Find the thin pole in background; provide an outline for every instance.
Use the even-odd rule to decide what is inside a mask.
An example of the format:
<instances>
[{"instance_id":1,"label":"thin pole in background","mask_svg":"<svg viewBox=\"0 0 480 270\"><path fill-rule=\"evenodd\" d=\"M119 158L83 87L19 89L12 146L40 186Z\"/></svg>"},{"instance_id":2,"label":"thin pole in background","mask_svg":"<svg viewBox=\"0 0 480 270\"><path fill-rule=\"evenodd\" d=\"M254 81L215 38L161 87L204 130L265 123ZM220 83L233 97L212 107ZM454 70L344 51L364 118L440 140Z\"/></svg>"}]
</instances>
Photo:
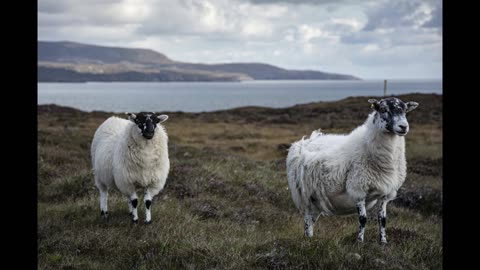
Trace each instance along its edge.
<instances>
[{"instance_id":1,"label":"thin pole in background","mask_svg":"<svg viewBox=\"0 0 480 270\"><path fill-rule=\"evenodd\" d=\"M387 80L384 80L384 98L386 96L387 90Z\"/></svg>"}]
</instances>

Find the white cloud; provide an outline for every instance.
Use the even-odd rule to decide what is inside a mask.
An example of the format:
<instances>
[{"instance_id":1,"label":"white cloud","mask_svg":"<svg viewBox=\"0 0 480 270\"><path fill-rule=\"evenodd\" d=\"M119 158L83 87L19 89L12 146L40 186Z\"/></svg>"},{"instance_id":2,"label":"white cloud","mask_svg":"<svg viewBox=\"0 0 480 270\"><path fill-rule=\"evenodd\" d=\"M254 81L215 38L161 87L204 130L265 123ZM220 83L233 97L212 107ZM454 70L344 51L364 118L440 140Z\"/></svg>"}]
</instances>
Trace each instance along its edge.
<instances>
[{"instance_id":1,"label":"white cloud","mask_svg":"<svg viewBox=\"0 0 480 270\"><path fill-rule=\"evenodd\" d=\"M363 28L363 24L359 19L353 18L333 18L330 22L334 25L341 26L347 26L351 28L354 32L361 30L362 26Z\"/></svg>"},{"instance_id":2,"label":"white cloud","mask_svg":"<svg viewBox=\"0 0 480 270\"><path fill-rule=\"evenodd\" d=\"M372 52L380 50L380 47L376 44L368 44L362 48L362 51L365 52Z\"/></svg>"}]
</instances>

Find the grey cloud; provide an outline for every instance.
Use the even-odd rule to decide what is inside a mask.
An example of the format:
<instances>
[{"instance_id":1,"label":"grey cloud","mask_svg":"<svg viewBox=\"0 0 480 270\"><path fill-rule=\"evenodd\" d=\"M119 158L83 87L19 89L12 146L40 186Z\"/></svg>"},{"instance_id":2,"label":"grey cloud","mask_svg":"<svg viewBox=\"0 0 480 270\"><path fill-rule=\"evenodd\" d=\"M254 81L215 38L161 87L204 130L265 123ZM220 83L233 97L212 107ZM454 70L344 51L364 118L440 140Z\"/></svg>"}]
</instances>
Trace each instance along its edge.
<instances>
[{"instance_id":1,"label":"grey cloud","mask_svg":"<svg viewBox=\"0 0 480 270\"><path fill-rule=\"evenodd\" d=\"M120 13L122 11L121 6L122 2L117 0L90 0L76 1L72 0L58 1L44 0L39 3L38 16L38 23L39 27L54 27L63 28L73 26L83 27L88 26L93 28L116 27L121 27L126 24L132 24L139 23L139 19L134 16L127 17Z\"/></svg>"},{"instance_id":2,"label":"grey cloud","mask_svg":"<svg viewBox=\"0 0 480 270\"><path fill-rule=\"evenodd\" d=\"M394 31L387 33L381 33L370 31L363 31L349 34L349 35L342 36L341 41L345 44L377 44L381 48L389 48L394 47L415 45L432 44L437 44L441 43L442 39L435 30L428 31L405 29L398 29Z\"/></svg>"},{"instance_id":3,"label":"grey cloud","mask_svg":"<svg viewBox=\"0 0 480 270\"><path fill-rule=\"evenodd\" d=\"M84 0L80 1L76 0L38 0L38 13L59 13L71 10L75 11L77 7L97 5L105 5L114 4L120 2L117 0Z\"/></svg>"},{"instance_id":4,"label":"grey cloud","mask_svg":"<svg viewBox=\"0 0 480 270\"><path fill-rule=\"evenodd\" d=\"M372 10L367 12L368 18L368 22L365 26L363 30L370 31L381 28L389 28L403 26L410 26L414 24L416 18L412 16L415 12L421 5L421 1L400 0L402 1L392 1L383 3Z\"/></svg>"},{"instance_id":5,"label":"grey cloud","mask_svg":"<svg viewBox=\"0 0 480 270\"><path fill-rule=\"evenodd\" d=\"M394 48L381 52L375 51L352 54L350 57L354 63L367 67L380 67L387 66L394 67L398 65L398 69L405 72L404 66L406 66L422 64L426 66L430 65L434 70L442 66L440 65L433 65L431 64L437 61L441 61L441 44L434 45L428 45L413 47L415 48L399 47Z\"/></svg>"},{"instance_id":6,"label":"grey cloud","mask_svg":"<svg viewBox=\"0 0 480 270\"><path fill-rule=\"evenodd\" d=\"M50 12L48 13L42 13L38 14L38 16L39 28L60 27L68 25L75 25L83 22L75 18L73 18L67 14L63 13L56 13Z\"/></svg>"},{"instance_id":7,"label":"grey cloud","mask_svg":"<svg viewBox=\"0 0 480 270\"><path fill-rule=\"evenodd\" d=\"M58 4L50 1L46 2L40 2L38 6L38 12L41 13L60 13L65 10L65 8L62 4Z\"/></svg>"},{"instance_id":8,"label":"grey cloud","mask_svg":"<svg viewBox=\"0 0 480 270\"><path fill-rule=\"evenodd\" d=\"M356 0L245 0L247 1L254 4L302 4L313 5L332 4L339 4L354 3L358 3L358 1Z\"/></svg>"},{"instance_id":9,"label":"grey cloud","mask_svg":"<svg viewBox=\"0 0 480 270\"><path fill-rule=\"evenodd\" d=\"M441 27L441 0L397 0L394 1L386 1L376 4L368 10L366 12L368 20L365 26L359 32L345 32L341 37L341 42L345 44L375 44L382 49L403 46L429 44L438 44L442 41L441 32L428 28ZM428 14L428 9L425 10L426 6L432 10L432 15ZM420 22L427 20L429 16L433 17L429 21L422 23Z\"/></svg>"},{"instance_id":10,"label":"grey cloud","mask_svg":"<svg viewBox=\"0 0 480 270\"><path fill-rule=\"evenodd\" d=\"M435 7L434 11L432 13L432 17L429 21L425 22L422 26L424 27L431 28L442 28L443 26L443 13L442 15L443 9L441 3L439 5Z\"/></svg>"}]
</instances>

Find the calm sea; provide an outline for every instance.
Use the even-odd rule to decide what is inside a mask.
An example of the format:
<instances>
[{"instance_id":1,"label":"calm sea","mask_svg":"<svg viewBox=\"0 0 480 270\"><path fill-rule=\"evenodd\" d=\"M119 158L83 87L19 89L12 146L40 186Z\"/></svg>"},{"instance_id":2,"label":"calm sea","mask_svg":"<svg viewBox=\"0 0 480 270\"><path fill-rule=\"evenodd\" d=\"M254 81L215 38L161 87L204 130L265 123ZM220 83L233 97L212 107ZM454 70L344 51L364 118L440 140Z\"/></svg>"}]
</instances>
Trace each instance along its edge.
<instances>
[{"instance_id":1,"label":"calm sea","mask_svg":"<svg viewBox=\"0 0 480 270\"><path fill-rule=\"evenodd\" d=\"M195 112L219 110L247 106L286 107L298 104L321 101L329 101L342 99L351 96L383 96L384 80L365 80L363 81L259 81L237 82L118 82L106 83L100 82L78 83L38 83L38 104L54 104L72 107L87 111L97 110L114 112L139 111L174 111ZM442 80L388 80L387 95L395 95L409 93L433 93L442 94Z\"/></svg>"}]
</instances>

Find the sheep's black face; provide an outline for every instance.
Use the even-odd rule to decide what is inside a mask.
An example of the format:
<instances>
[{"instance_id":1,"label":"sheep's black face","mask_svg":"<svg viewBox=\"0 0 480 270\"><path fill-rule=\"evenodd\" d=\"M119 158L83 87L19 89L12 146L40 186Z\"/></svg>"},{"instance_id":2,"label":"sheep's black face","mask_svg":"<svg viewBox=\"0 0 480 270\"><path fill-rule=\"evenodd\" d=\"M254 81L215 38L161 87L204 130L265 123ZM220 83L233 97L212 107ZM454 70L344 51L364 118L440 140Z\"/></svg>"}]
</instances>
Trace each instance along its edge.
<instances>
[{"instance_id":1,"label":"sheep's black face","mask_svg":"<svg viewBox=\"0 0 480 270\"><path fill-rule=\"evenodd\" d=\"M405 103L398 98L390 97L377 102L374 98L369 100L376 112L373 120L375 125L386 132L401 136L405 136L409 130L409 125L406 117L406 113L415 109L419 104L416 102L407 102Z\"/></svg>"},{"instance_id":2,"label":"sheep's black face","mask_svg":"<svg viewBox=\"0 0 480 270\"><path fill-rule=\"evenodd\" d=\"M129 119L135 123L140 130L143 137L149 140L153 138L155 134L155 130L158 124L167 120L169 116L165 115L161 115L157 116L155 113L151 112L141 112L136 115L134 114L127 114L129 115Z\"/></svg>"}]
</instances>

